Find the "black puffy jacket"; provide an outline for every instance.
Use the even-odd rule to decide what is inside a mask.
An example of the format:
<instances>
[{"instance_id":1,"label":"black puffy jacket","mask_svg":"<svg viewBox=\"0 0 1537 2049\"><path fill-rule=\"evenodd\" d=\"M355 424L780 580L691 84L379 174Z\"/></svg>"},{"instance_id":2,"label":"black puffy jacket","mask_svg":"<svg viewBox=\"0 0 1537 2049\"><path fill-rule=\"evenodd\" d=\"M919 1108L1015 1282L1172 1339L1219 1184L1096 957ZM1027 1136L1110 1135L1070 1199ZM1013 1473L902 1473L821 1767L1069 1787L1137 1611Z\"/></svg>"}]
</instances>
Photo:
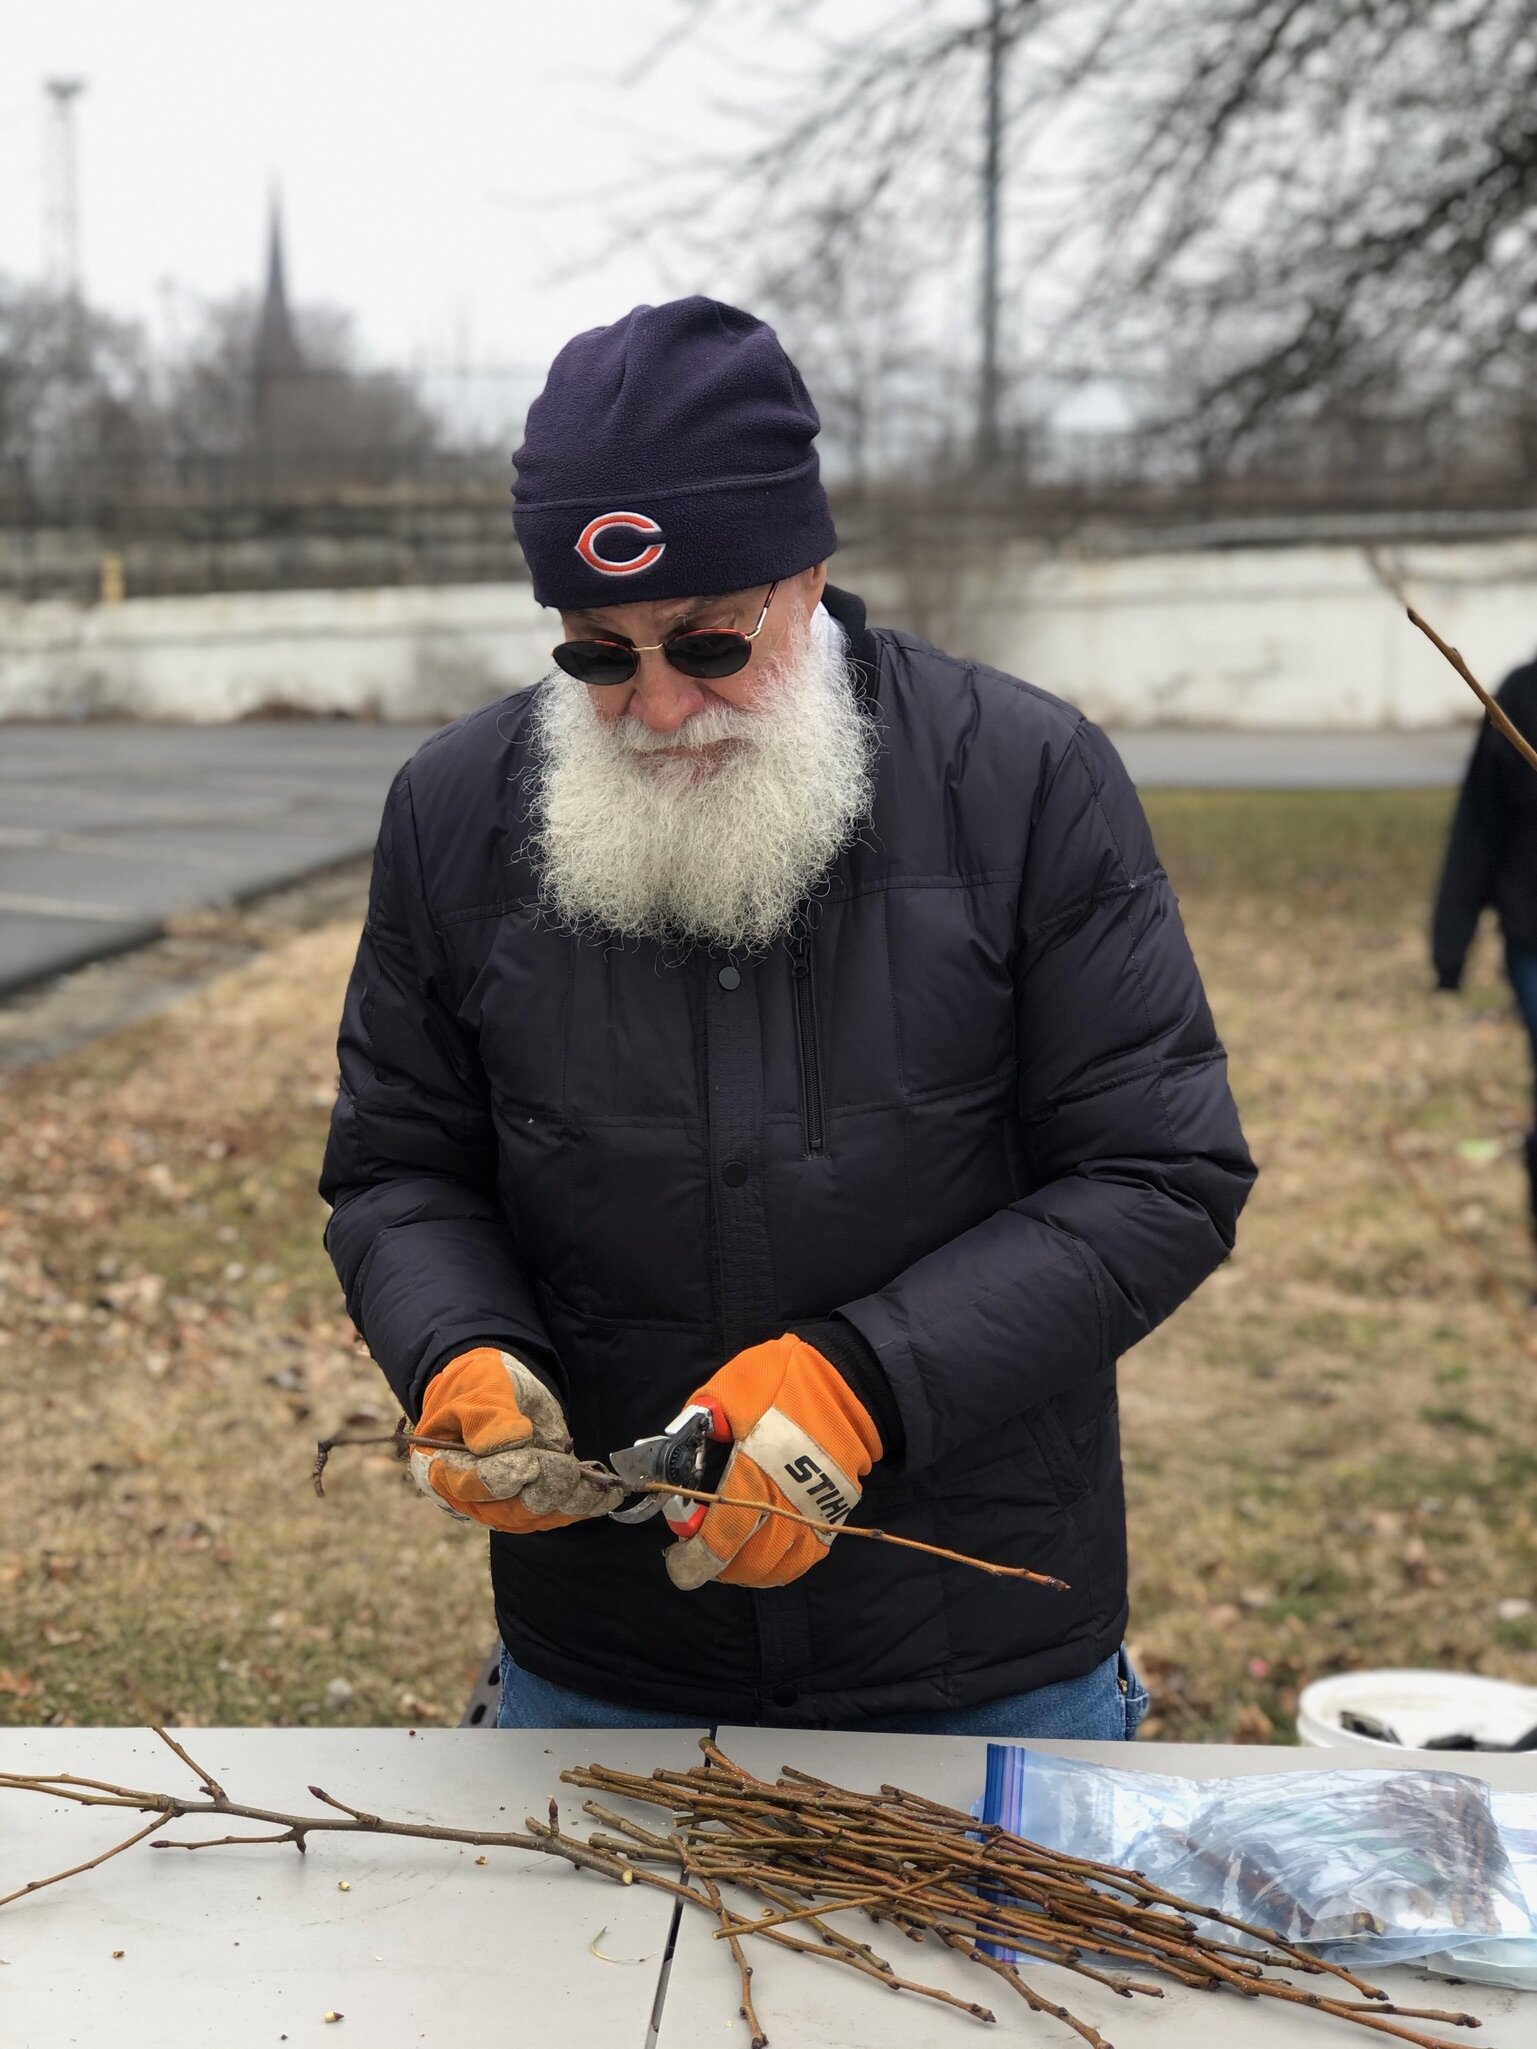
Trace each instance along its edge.
<instances>
[{"instance_id":1,"label":"black puffy jacket","mask_svg":"<svg viewBox=\"0 0 1537 2049\"><path fill-rule=\"evenodd\" d=\"M517 1662L550 1680L614 1700L715 1718L821 1727L971 1703L1086 1673L1117 1646L1128 1614L1115 1363L1224 1258L1252 1175L1203 990L1134 790L1105 738L1066 703L895 630L868 631L860 601L829 590L883 733L872 825L837 862L803 941L728 965L723 955L575 939L540 920L525 844L530 695L485 708L429 740L397 778L385 810L366 925L340 1031L342 1082L321 1187L334 1209L326 1237L355 1321L411 1415L434 1369L475 1341L500 1341L541 1372L563 1399L579 1455L594 1459L660 1428L722 1360L793 1325L843 1329L899 1416L901 1453L876 1465L854 1520L1067 1579L1067 1595L848 1540L787 1589L674 1591L662 1567L665 1526L589 1521L550 1534L490 1540L498 1625Z\"/></svg>"},{"instance_id":2,"label":"black puffy jacket","mask_svg":"<svg viewBox=\"0 0 1537 2049\"><path fill-rule=\"evenodd\" d=\"M1479 731L1454 816L1433 915L1432 952L1438 979L1444 988L1457 988L1482 909L1494 905L1506 944L1525 950L1537 948L1537 774L1493 723L1485 719ZM1537 660L1511 671L1495 694L1502 708L1526 737L1537 738L1537 664Z\"/></svg>"}]
</instances>

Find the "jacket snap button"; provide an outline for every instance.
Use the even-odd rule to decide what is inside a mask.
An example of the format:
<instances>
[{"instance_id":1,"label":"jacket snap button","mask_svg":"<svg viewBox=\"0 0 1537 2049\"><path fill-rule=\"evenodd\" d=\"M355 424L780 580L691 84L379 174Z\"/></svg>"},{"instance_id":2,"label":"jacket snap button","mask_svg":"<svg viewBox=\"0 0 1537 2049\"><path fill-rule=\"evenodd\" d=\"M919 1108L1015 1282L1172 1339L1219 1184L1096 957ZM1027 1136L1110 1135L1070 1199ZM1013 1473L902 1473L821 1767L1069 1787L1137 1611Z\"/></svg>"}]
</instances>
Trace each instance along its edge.
<instances>
[{"instance_id":1,"label":"jacket snap button","mask_svg":"<svg viewBox=\"0 0 1537 2049\"><path fill-rule=\"evenodd\" d=\"M793 1688L782 1687L774 1690L772 1697L774 1704L781 1708L790 1708L796 1704L798 1697L797 1693Z\"/></svg>"},{"instance_id":2,"label":"jacket snap button","mask_svg":"<svg viewBox=\"0 0 1537 2049\"><path fill-rule=\"evenodd\" d=\"M720 987L727 991L734 991L740 986L741 978L739 970L733 965L728 964L720 969L717 977Z\"/></svg>"},{"instance_id":3,"label":"jacket snap button","mask_svg":"<svg viewBox=\"0 0 1537 2049\"><path fill-rule=\"evenodd\" d=\"M748 1165L740 1160L729 1160L721 1168L721 1178L726 1185L733 1188L742 1186L747 1180L749 1175Z\"/></svg>"}]
</instances>

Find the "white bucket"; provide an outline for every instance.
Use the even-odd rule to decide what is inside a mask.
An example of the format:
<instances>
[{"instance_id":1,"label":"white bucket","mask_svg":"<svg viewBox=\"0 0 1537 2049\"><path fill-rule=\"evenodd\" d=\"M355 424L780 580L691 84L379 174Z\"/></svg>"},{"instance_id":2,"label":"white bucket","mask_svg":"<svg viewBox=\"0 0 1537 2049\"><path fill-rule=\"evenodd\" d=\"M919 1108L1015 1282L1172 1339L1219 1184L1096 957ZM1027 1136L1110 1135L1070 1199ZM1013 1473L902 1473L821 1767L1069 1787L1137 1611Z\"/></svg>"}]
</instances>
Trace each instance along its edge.
<instances>
[{"instance_id":1,"label":"white bucket","mask_svg":"<svg viewBox=\"0 0 1537 2049\"><path fill-rule=\"evenodd\" d=\"M1302 1745L1350 1750L1386 1763L1400 1749L1422 1746L1427 1740L1463 1732L1488 1746L1507 1747L1537 1726L1537 1689L1461 1672L1410 1669L1352 1672L1321 1679L1307 1686L1300 1696L1296 1727ZM1340 1717L1346 1712L1368 1716L1392 1729L1400 1740L1396 1745L1344 1729ZM1448 1751L1446 1768L1455 1769L1456 1751Z\"/></svg>"}]
</instances>

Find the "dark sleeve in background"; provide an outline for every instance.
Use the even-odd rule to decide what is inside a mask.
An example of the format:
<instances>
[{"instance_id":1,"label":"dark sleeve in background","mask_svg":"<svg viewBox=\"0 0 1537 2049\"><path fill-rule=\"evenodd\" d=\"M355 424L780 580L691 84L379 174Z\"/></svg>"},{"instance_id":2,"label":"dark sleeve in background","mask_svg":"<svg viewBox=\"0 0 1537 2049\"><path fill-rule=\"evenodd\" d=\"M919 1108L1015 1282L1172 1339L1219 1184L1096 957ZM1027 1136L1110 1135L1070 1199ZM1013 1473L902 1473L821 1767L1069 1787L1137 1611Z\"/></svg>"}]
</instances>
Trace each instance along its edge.
<instances>
[{"instance_id":1,"label":"dark sleeve in background","mask_svg":"<svg viewBox=\"0 0 1537 2049\"><path fill-rule=\"evenodd\" d=\"M1480 729L1454 814L1432 918L1432 960L1440 988L1457 989L1482 910L1492 899L1508 823L1498 751L1511 745L1486 719ZM1504 709L1513 678L1507 678L1496 697Z\"/></svg>"},{"instance_id":2,"label":"dark sleeve in background","mask_svg":"<svg viewBox=\"0 0 1537 2049\"><path fill-rule=\"evenodd\" d=\"M416 1419L427 1382L451 1357L484 1342L511 1349L561 1395L558 1365L496 1197L496 1137L476 1050L445 1000L446 964L425 897L407 769L400 772L388 797L375 854L368 914L346 997L339 1038L340 1088L323 1164L320 1193L333 1207L325 1238L353 1318L403 1407Z\"/></svg>"}]
</instances>

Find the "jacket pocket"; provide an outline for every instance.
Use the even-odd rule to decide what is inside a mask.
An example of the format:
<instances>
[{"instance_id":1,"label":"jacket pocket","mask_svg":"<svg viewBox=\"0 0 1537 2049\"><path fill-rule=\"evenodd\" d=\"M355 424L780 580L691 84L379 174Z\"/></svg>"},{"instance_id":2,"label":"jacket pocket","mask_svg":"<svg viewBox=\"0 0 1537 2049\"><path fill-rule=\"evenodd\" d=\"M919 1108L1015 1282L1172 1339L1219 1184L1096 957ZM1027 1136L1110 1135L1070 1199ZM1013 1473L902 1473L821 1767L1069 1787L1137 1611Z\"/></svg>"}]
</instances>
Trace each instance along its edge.
<instances>
[{"instance_id":1,"label":"jacket pocket","mask_svg":"<svg viewBox=\"0 0 1537 2049\"><path fill-rule=\"evenodd\" d=\"M1025 1413L1023 1419L1036 1445L1059 1503L1065 1506L1077 1501L1089 1491L1089 1481L1071 1438L1052 1401L1048 1400Z\"/></svg>"}]
</instances>

